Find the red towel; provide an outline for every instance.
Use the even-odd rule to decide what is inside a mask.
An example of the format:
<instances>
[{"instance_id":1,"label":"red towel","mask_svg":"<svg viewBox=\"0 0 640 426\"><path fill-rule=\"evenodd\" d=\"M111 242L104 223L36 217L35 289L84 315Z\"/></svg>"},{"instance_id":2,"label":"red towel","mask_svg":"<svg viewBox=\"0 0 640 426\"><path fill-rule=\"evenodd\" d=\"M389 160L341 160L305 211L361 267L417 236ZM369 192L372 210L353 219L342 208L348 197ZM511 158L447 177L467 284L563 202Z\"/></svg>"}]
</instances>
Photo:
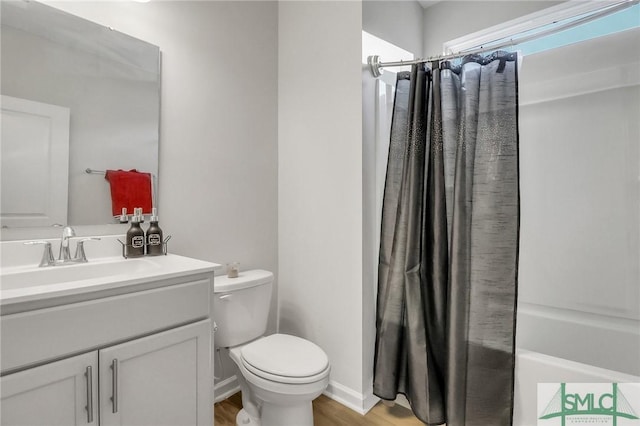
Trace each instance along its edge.
<instances>
[{"instance_id":1,"label":"red towel","mask_svg":"<svg viewBox=\"0 0 640 426\"><path fill-rule=\"evenodd\" d=\"M131 215L135 208L141 207L144 214L150 214L152 207L152 179L150 173L140 172L134 169L129 171L117 170L107 170L105 174L105 179L110 183L112 203L112 212L113 216L120 216L122 212L122 208L126 208L129 215Z\"/></svg>"}]
</instances>

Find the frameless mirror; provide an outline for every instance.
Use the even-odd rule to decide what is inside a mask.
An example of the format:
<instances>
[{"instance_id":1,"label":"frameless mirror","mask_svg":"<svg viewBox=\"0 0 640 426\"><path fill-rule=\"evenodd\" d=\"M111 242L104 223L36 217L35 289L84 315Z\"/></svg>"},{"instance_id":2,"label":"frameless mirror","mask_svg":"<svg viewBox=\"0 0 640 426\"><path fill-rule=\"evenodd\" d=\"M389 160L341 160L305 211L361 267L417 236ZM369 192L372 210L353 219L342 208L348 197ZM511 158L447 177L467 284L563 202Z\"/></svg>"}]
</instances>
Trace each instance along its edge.
<instances>
[{"instance_id":1,"label":"frameless mirror","mask_svg":"<svg viewBox=\"0 0 640 426\"><path fill-rule=\"evenodd\" d=\"M66 225L95 225L113 223L109 183L104 178L104 171L111 169L135 170L151 173L157 190L160 98L160 52L158 47L114 30L33 1L15 0L0 2L1 29L0 48L2 111L2 150L1 203L3 228Z\"/></svg>"}]
</instances>

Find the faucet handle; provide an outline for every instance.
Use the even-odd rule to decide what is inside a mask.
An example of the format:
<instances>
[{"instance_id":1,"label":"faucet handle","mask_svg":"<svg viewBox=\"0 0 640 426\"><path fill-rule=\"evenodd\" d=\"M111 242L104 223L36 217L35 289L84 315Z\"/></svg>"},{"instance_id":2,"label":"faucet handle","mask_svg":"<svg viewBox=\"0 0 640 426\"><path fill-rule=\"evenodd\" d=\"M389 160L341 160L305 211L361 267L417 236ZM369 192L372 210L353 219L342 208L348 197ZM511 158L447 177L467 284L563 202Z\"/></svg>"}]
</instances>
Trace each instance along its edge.
<instances>
[{"instance_id":1,"label":"faucet handle","mask_svg":"<svg viewBox=\"0 0 640 426\"><path fill-rule=\"evenodd\" d=\"M39 267L50 266L54 265L55 261L52 250L52 246L50 242L41 240L31 241L23 243L26 245L45 245L44 250L42 258Z\"/></svg>"},{"instance_id":2,"label":"faucet handle","mask_svg":"<svg viewBox=\"0 0 640 426\"><path fill-rule=\"evenodd\" d=\"M89 241L93 241L100 240L100 238L96 237L89 237L87 238L83 238L78 241L76 247L76 251L74 257L74 261L80 262L83 263L87 262L87 260L84 248L84 242Z\"/></svg>"}]
</instances>

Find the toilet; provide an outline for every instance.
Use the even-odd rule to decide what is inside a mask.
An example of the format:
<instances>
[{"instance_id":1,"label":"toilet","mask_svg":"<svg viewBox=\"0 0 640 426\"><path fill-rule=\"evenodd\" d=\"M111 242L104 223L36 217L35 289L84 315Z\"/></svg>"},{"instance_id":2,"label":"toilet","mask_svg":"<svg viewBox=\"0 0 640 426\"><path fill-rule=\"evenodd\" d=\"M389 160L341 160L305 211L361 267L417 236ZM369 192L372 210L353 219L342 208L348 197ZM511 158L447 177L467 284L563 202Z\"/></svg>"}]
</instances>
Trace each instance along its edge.
<instances>
[{"instance_id":1,"label":"toilet","mask_svg":"<svg viewBox=\"0 0 640 426\"><path fill-rule=\"evenodd\" d=\"M236 425L289 426L313 426L312 400L319 396L328 386L330 367L327 355L319 346L307 340L287 334L273 334L265 337L273 283L273 273L263 270L241 271L238 277L216 276L214 280L214 290L213 313L217 327L214 337L215 348L225 348L234 362L242 396L243 408L236 417Z\"/></svg>"}]
</instances>

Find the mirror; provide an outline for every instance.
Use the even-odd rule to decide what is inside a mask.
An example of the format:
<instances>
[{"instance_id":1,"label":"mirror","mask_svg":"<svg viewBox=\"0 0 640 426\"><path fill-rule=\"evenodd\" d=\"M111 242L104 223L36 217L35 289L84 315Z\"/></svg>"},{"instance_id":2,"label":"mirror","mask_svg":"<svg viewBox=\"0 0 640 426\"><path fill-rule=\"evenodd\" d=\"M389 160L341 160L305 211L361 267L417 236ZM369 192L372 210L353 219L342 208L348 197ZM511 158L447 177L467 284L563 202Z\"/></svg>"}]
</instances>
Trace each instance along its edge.
<instances>
[{"instance_id":1,"label":"mirror","mask_svg":"<svg viewBox=\"0 0 640 426\"><path fill-rule=\"evenodd\" d=\"M158 47L111 29L33 1L0 1L1 30L0 47L2 110L2 228L69 225L98 225L116 222L112 214L110 185L104 177L105 170L136 170L153 174L154 194L157 190L160 101L160 52ZM45 214L40 211L48 209L55 213ZM16 220L20 216L28 220Z\"/></svg>"}]
</instances>

